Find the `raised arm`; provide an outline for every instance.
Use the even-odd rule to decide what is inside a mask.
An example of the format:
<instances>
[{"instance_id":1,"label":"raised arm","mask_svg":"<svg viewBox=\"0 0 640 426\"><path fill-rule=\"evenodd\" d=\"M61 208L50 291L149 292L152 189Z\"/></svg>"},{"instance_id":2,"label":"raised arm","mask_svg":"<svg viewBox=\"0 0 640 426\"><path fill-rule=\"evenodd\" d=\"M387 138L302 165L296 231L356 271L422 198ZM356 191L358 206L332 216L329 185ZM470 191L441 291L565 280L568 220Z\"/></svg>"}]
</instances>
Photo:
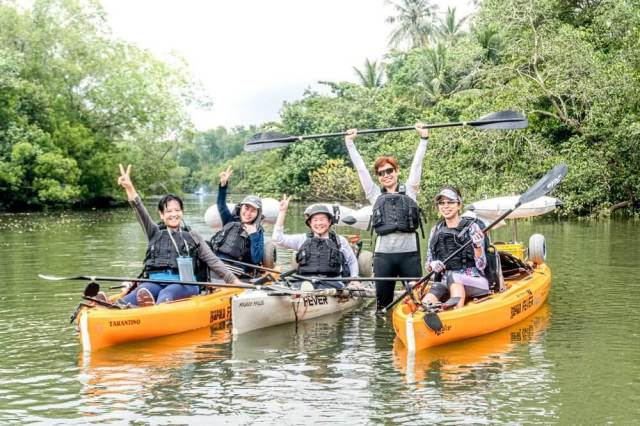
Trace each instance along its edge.
<instances>
[{"instance_id":1,"label":"raised arm","mask_svg":"<svg viewBox=\"0 0 640 426\"><path fill-rule=\"evenodd\" d=\"M272 236L272 242L279 247L296 250L300 248L305 238L304 234L288 235L284 234L284 225L289 202L290 202L291 198L290 196L283 195L280 205L279 211Z\"/></svg>"},{"instance_id":2,"label":"raised arm","mask_svg":"<svg viewBox=\"0 0 640 426\"><path fill-rule=\"evenodd\" d=\"M228 180L233 173L233 171L230 165L225 172L224 171L219 174L220 180L219 190L217 196L216 205L222 221L223 226L234 219L233 214L229 210L226 203L228 185L227 187Z\"/></svg>"},{"instance_id":3,"label":"raised arm","mask_svg":"<svg viewBox=\"0 0 640 426\"><path fill-rule=\"evenodd\" d=\"M368 170L364 161L355 146L355 139L357 136L357 129L349 129L345 138L345 144L352 162L358 173L358 176L367 199L372 205L376 200L380 193L380 189L374 182Z\"/></svg>"},{"instance_id":4,"label":"raised arm","mask_svg":"<svg viewBox=\"0 0 640 426\"><path fill-rule=\"evenodd\" d=\"M409 175L405 185L407 189L407 194L416 200L419 188L422 171L422 166L426 152L429 135L429 129L423 128L421 123L417 123L415 127L420 137L420 141L413 158Z\"/></svg>"},{"instance_id":5,"label":"raised arm","mask_svg":"<svg viewBox=\"0 0 640 426\"><path fill-rule=\"evenodd\" d=\"M123 164L119 164L120 174L118 178L118 184L125 189L130 206L134 209L139 222L143 229L148 240L157 232L159 231L157 224L153 221L141 200L134 186L130 177L131 165L128 165L125 171Z\"/></svg>"}]
</instances>

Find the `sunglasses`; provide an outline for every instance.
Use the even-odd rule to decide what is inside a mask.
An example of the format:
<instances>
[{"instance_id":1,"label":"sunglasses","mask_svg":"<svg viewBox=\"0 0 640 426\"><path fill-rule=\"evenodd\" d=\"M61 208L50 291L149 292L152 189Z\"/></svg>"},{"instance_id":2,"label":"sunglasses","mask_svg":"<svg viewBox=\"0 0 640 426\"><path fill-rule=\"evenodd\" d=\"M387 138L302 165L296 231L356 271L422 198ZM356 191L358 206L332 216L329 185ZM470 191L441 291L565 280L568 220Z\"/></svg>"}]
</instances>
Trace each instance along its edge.
<instances>
[{"instance_id":1,"label":"sunglasses","mask_svg":"<svg viewBox=\"0 0 640 426\"><path fill-rule=\"evenodd\" d=\"M378 177L382 177L386 175L390 175L395 172L395 169L391 168L387 168L387 169L377 171L377 175Z\"/></svg>"},{"instance_id":2,"label":"sunglasses","mask_svg":"<svg viewBox=\"0 0 640 426\"><path fill-rule=\"evenodd\" d=\"M436 203L440 206L449 205L454 205L459 203L456 201L452 201L446 200L448 201L441 200Z\"/></svg>"}]
</instances>

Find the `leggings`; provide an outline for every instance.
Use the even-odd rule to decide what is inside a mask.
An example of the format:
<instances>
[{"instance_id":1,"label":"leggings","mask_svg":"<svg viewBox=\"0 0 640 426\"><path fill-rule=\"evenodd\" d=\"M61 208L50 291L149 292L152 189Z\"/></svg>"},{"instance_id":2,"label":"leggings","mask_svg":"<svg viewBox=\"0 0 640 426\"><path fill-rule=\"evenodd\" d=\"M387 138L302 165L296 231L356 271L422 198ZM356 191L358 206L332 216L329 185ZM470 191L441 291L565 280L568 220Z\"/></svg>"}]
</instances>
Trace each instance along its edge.
<instances>
[{"instance_id":1,"label":"leggings","mask_svg":"<svg viewBox=\"0 0 640 426\"><path fill-rule=\"evenodd\" d=\"M144 282L133 291L126 296L122 298L123 301L134 306L137 306L137 293L139 289L144 288L148 289L154 297L156 304L185 298L199 294L199 287L197 286L176 284L164 285L148 282Z\"/></svg>"},{"instance_id":2,"label":"leggings","mask_svg":"<svg viewBox=\"0 0 640 426\"><path fill-rule=\"evenodd\" d=\"M422 275L419 252L415 252L397 253L375 253L373 263L374 277L418 277ZM395 286L396 282L388 281L376 281L376 288L377 309L383 308L393 301Z\"/></svg>"}]
</instances>

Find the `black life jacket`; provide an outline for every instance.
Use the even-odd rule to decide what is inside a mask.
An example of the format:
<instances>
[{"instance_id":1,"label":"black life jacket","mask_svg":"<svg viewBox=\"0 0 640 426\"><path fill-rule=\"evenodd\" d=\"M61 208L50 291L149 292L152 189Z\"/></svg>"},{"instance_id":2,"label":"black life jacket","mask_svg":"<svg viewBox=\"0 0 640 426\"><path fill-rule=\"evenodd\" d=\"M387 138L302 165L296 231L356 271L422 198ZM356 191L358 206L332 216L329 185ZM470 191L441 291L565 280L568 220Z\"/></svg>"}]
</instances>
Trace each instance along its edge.
<instances>
[{"instance_id":1,"label":"black life jacket","mask_svg":"<svg viewBox=\"0 0 640 426\"><path fill-rule=\"evenodd\" d=\"M243 227L241 222L237 221L230 221L223 228L212 237L211 242L211 247L215 254L223 254L233 259L240 261L247 261L251 264L251 252L249 236Z\"/></svg>"},{"instance_id":2,"label":"black life jacket","mask_svg":"<svg viewBox=\"0 0 640 426\"><path fill-rule=\"evenodd\" d=\"M483 229L485 225L480 221L476 221L474 218L462 217L457 227L451 228L447 227L444 220L440 220L436 225L436 229L432 237L431 248L434 259L443 260L447 258L454 252L469 241L469 235L466 230L471 224L475 222ZM472 244L470 244L450 260L445 263L448 270L460 270L475 266L474 250Z\"/></svg>"},{"instance_id":3,"label":"black life jacket","mask_svg":"<svg viewBox=\"0 0 640 426\"><path fill-rule=\"evenodd\" d=\"M315 237L313 233L309 232L305 241L296 254L296 261L298 265L297 273L301 275L320 275L330 277L336 277L346 273L349 276L349 270L344 256L340 250L340 244L335 232L332 229L329 233L329 238L323 238Z\"/></svg>"},{"instance_id":4,"label":"black life jacket","mask_svg":"<svg viewBox=\"0 0 640 426\"><path fill-rule=\"evenodd\" d=\"M381 195L377 198L372 210L372 227L378 235L386 235L395 232L413 233L421 226L420 215L420 209L416 201L406 194L406 189L404 185L400 184L396 193L389 193L383 187Z\"/></svg>"},{"instance_id":5,"label":"black life jacket","mask_svg":"<svg viewBox=\"0 0 640 426\"><path fill-rule=\"evenodd\" d=\"M176 272L178 271L177 256L190 256L193 260L198 259L198 245L192 236L189 230L185 228L173 234L173 238L178 248L178 253L169 235L169 230L164 223L158 224L159 230L149 242L144 261L144 272L147 273L155 271L171 269ZM198 270L199 266L194 263L194 273Z\"/></svg>"}]
</instances>

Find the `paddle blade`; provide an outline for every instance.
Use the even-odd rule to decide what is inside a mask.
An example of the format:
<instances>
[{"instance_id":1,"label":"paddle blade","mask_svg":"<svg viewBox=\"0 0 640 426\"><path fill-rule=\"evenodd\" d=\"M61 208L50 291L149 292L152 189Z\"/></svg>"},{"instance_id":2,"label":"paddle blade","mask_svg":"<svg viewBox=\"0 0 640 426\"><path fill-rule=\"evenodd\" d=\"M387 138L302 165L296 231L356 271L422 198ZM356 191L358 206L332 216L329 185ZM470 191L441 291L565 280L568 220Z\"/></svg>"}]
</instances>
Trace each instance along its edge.
<instances>
[{"instance_id":1,"label":"paddle blade","mask_svg":"<svg viewBox=\"0 0 640 426\"><path fill-rule=\"evenodd\" d=\"M443 325L437 313L433 312L426 312L423 319L426 326L435 333L438 334L442 331Z\"/></svg>"},{"instance_id":2,"label":"paddle blade","mask_svg":"<svg viewBox=\"0 0 640 426\"><path fill-rule=\"evenodd\" d=\"M85 288L84 292L84 296L93 297L97 296L98 292L99 294L100 287L98 283L94 281L91 281Z\"/></svg>"},{"instance_id":3,"label":"paddle blade","mask_svg":"<svg viewBox=\"0 0 640 426\"><path fill-rule=\"evenodd\" d=\"M482 117L477 120L466 123L468 125L480 130L499 129L505 130L512 129L520 129L528 127L528 120L523 114L513 111L500 111L498 112L492 113Z\"/></svg>"},{"instance_id":4,"label":"paddle blade","mask_svg":"<svg viewBox=\"0 0 640 426\"><path fill-rule=\"evenodd\" d=\"M266 142L264 143L258 142L250 144L248 142L244 147L244 152L254 152L272 149L278 148L285 147L290 145L291 141L287 142Z\"/></svg>"},{"instance_id":5,"label":"paddle blade","mask_svg":"<svg viewBox=\"0 0 640 426\"><path fill-rule=\"evenodd\" d=\"M562 180L566 176L568 169L566 164L560 164L556 166L538 181L523 194L521 196L516 206L517 207L522 204L532 201L551 192Z\"/></svg>"}]
</instances>

